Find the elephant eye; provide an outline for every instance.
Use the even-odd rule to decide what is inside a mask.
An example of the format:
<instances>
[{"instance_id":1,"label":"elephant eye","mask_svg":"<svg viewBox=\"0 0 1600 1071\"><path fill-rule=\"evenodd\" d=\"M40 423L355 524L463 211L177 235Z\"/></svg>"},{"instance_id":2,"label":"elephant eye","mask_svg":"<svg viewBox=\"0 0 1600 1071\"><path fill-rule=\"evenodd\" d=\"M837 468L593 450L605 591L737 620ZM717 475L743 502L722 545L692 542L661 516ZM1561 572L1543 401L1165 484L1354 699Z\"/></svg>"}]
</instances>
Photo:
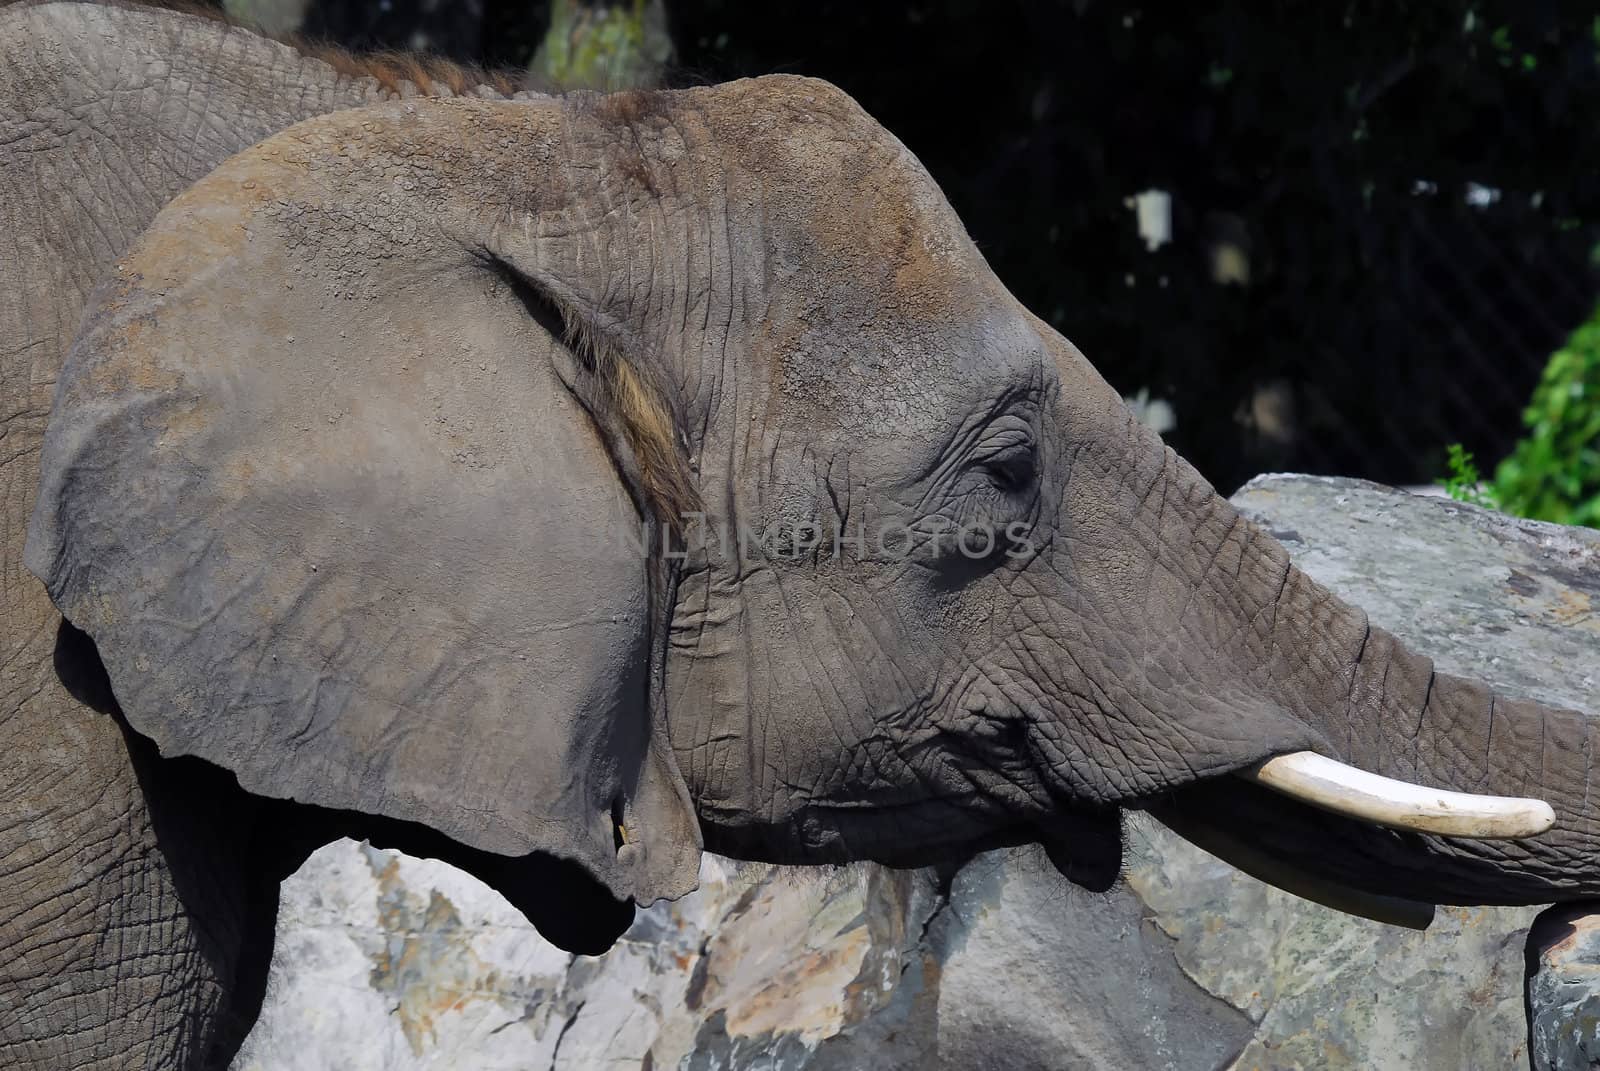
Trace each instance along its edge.
<instances>
[{"instance_id":1,"label":"elephant eye","mask_svg":"<svg viewBox=\"0 0 1600 1071\"><path fill-rule=\"evenodd\" d=\"M1032 441L1021 441L1004 445L983 459L982 465L997 488L1008 494L1019 493L1032 487L1037 474L1037 453Z\"/></svg>"}]
</instances>

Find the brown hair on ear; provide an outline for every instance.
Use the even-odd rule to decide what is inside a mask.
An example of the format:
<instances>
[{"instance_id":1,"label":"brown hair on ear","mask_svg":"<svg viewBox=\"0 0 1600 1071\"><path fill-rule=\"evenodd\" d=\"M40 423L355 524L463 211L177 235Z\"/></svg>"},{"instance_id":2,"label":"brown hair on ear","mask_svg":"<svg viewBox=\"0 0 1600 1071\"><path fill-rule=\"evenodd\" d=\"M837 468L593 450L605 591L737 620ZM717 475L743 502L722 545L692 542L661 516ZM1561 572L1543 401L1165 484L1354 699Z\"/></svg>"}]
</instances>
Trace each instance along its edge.
<instances>
[{"instance_id":1,"label":"brown hair on ear","mask_svg":"<svg viewBox=\"0 0 1600 1071\"><path fill-rule=\"evenodd\" d=\"M509 97L520 91L537 88L530 79L511 72L491 70L459 64L433 54L386 51L364 54L357 54L335 46L310 44L292 39L288 42L305 54L329 64L340 74L353 79L373 78L385 93L397 96L402 94L405 83L409 82L420 95L436 95L441 88L447 88L453 95L462 96L486 88L499 95Z\"/></svg>"},{"instance_id":2,"label":"brown hair on ear","mask_svg":"<svg viewBox=\"0 0 1600 1071\"><path fill-rule=\"evenodd\" d=\"M577 356L580 364L595 377L598 402L619 426L638 467L645 504L670 531L681 532L686 514L700 509L700 499L687 458L679 422L665 395L649 376L633 366L609 341L597 337L577 315L560 305L565 328L565 343Z\"/></svg>"}]
</instances>

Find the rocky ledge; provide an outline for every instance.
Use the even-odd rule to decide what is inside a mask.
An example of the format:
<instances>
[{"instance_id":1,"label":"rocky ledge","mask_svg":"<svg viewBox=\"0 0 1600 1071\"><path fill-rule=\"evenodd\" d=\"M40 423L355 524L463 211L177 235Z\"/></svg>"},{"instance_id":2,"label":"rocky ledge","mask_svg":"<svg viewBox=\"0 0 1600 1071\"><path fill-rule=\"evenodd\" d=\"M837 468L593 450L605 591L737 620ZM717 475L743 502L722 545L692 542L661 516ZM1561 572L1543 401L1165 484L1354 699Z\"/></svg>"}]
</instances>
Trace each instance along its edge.
<instances>
[{"instance_id":1,"label":"rocky ledge","mask_svg":"<svg viewBox=\"0 0 1600 1071\"><path fill-rule=\"evenodd\" d=\"M1600 938L1591 919L1550 913L1526 955L1534 997L1534 1054L1524 1007L1525 949L1537 909L1442 909L1424 933L1337 915L1243 876L1156 825L1134 821L1126 881L1104 896L1068 887L1033 850L988 853L951 873L891 871L873 866L801 871L706 857L698 893L639 913L629 934L605 957L572 957L550 946L496 894L448 866L343 842L323 848L284 886L272 980L261 1018L234 1067L246 1071L443 1068L849 1068L1448 1069L1584 1067L1600 1015ZM1300 566L1452 672L1486 679L1511 693L1593 712L1600 687L1600 533L1538 524L1360 482L1275 475L1251 482L1233 501L1286 545Z\"/></svg>"}]
</instances>

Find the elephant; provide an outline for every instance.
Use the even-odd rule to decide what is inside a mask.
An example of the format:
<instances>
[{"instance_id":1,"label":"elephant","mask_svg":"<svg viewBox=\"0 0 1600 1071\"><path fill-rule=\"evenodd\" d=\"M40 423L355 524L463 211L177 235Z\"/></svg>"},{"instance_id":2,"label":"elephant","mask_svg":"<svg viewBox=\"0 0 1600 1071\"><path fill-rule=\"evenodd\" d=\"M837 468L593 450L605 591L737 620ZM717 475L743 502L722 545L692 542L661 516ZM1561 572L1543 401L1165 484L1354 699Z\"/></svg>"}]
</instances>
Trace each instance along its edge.
<instances>
[{"instance_id":1,"label":"elephant","mask_svg":"<svg viewBox=\"0 0 1600 1071\"><path fill-rule=\"evenodd\" d=\"M541 96L422 60L396 68L310 54L204 17L116 5L49 2L0 10L0 233L17 235L0 300L0 348L7 399L3 800L0 1051L21 1065L197 1067L226 1063L260 1001L279 878L325 840L349 832L456 863L500 890L566 948L604 948L640 905L691 891L702 850L778 863L942 864L993 847L1038 842L1067 881L1102 890L1118 880L1124 813L1141 809L1292 890L1381 916L1421 903L1547 903L1599 894L1588 719L1446 675L1307 576L1127 409L1082 353L1008 294L916 157L835 86L787 74L680 90Z\"/></svg>"},{"instance_id":2,"label":"elephant","mask_svg":"<svg viewBox=\"0 0 1600 1071\"><path fill-rule=\"evenodd\" d=\"M203 11L179 12L135 5L61 2L0 5L0 395L5 401L0 470L3 565L0 582L0 817L0 1066L182 1068L226 1065L254 1018L266 981L279 880L344 818L299 807L288 821L272 802L243 793L231 776L191 759L164 759L122 721L95 653L82 634L63 624L44 591L20 567L24 533L38 481L38 453L55 381L91 290L165 203L233 153L306 117L428 90L514 95L519 88L498 77L419 59L357 59L332 50L304 51L235 27ZM375 834L442 858L462 849L414 827ZM562 886L542 881L538 898L518 900L534 917ZM507 873L498 884L514 890L518 877ZM625 918L623 904L601 916ZM518 874L538 872L519 860Z\"/></svg>"}]
</instances>

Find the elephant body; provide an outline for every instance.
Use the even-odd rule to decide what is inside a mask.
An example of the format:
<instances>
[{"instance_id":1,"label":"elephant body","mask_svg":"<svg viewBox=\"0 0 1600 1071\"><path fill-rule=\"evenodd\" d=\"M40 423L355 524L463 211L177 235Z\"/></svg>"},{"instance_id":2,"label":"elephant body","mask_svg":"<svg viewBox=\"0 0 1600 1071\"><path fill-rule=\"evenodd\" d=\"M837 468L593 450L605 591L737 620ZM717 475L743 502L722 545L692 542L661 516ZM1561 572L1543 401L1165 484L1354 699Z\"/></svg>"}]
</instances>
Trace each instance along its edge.
<instances>
[{"instance_id":1,"label":"elephant body","mask_svg":"<svg viewBox=\"0 0 1600 1071\"><path fill-rule=\"evenodd\" d=\"M191 762L168 762L121 725L93 650L62 623L46 594L20 567L26 519L38 485L38 455L55 381L91 291L166 202L238 150L311 115L380 101L393 95L374 78L343 75L328 63L216 19L136 7L67 2L17 4L0 9L0 231L0 397L5 400L0 473L4 526L0 634L0 748L7 756L0 778L0 992L0 1062L9 1067L189 1067L222 1060L247 1030L265 978L280 867L250 834L262 807L222 771Z\"/></svg>"},{"instance_id":2,"label":"elephant body","mask_svg":"<svg viewBox=\"0 0 1600 1071\"><path fill-rule=\"evenodd\" d=\"M680 91L490 100L507 88L437 64L320 58L201 17L118 5L28 3L0 9L0 234L15 236L0 303L5 501L4 804L0 989L0 1052L34 1065L192 1067L227 1059L260 996L278 877L318 843L347 832L448 860L485 879L568 948L604 946L641 904L692 889L701 847L780 863L947 861L993 846L1038 842L1066 878L1102 890L1120 873L1123 810L1148 809L1195 836L1248 833L1254 854L1349 893L1468 903L1527 903L1600 894L1588 720L1445 675L1320 586L1136 420L1078 350L1018 304L993 275L921 163L842 92L816 80L779 76ZM1543 836L1488 840L1443 836L1403 817L1385 827L1258 784L1261 763L1305 750L1433 789L1548 800L1556 827Z\"/></svg>"}]
</instances>

